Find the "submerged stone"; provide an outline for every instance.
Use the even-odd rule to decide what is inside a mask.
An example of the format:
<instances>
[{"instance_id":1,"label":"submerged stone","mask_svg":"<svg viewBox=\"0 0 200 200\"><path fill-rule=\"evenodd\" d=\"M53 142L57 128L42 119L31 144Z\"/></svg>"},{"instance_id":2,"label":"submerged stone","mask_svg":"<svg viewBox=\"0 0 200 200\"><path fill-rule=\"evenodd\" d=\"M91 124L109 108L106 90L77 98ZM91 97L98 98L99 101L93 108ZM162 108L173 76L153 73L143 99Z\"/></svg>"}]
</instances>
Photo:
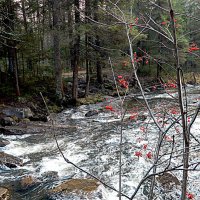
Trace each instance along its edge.
<instances>
[{"instance_id":1,"label":"submerged stone","mask_svg":"<svg viewBox=\"0 0 200 200\"><path fill-rule=\"evenodd\" d=\"M0 147L4 147L8 145L9 144L11 143L8 141L8 140L0 138Z\"/></svg>"},{"instance_id":2,"label":"submerged stone","mask_svg":"<svg viewBox=\"0 0 200 200\"><path fill-rule=\"evenodd\" d=\"M57 180L59 179L58 172L56 171L46 171L48 172L44 172L42 175L42 179L43 177L44 181L48 180L52 181Z\"/></svg>"},{"instance_id":3,"label":"submerged stone","mask_svg":"<svg viewBox=\"0 0 200 200\"><path fill-rule=\"evenodd\" d=\"M29 175L27 176L22 177L22 179L20 181L20 186L21 190L25 190L29 189L29 188L34 186L38 184L39 183L41 182L36 178L30 175Z\"/></svg>"},{"instance_id":4,"label":"submerged stone","mask_svg":"<svg viewBox=\"0 0 200 200\"><path fill-rule=\"evenodd\" d=\"M98 115L99 112L96 110L90 110L92 111L88 111L85 115L86 117L90 117L96 115Z\"/></svg>"}]
</instances>

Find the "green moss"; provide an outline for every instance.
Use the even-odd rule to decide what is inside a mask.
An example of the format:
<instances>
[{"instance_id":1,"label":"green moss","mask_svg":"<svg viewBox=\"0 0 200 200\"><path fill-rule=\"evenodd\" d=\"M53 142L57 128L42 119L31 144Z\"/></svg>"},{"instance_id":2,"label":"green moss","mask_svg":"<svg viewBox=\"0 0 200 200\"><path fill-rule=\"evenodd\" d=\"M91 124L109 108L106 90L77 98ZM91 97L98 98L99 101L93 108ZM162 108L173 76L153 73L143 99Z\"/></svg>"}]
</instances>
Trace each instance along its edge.
<instances>
[{"instance_id":1,"label":"green moss","mask_svg":"<svg viewBox=\"0 0 200 200\"><path fill-rule=\"evenodd\" d=\"M98 102L102 102L104 99L102 95L101 94L97 94L95 95L89 95L88 97L84 98L79 98L77 104L80 105L94 104Z\"/></svg>"},{"instance_id":2,"label":"green moss","mask_svg":"<svg viewBox=\"0 0 200 200\"><path fill-rule=\"evenodd\" d=\"M50 113L57 113L61 111L61 107L60 107L55 104L54 105L48 106Z\"/></svg>"}]
</instances>

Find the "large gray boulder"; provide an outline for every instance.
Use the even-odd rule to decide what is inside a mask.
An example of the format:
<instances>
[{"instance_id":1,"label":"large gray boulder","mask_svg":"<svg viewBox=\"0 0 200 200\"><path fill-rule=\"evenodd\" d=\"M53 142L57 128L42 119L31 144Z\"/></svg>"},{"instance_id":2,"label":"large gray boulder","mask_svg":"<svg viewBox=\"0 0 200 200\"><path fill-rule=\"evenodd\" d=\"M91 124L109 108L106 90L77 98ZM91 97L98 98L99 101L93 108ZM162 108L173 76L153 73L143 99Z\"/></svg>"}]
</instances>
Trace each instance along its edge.
<instances>
[{"instance_id":1,"label":"large gray boulder","mask_svg":"<svg viewBox=\"0 0 200 200\"><path fill-rule=\"evenodd\" d=\"M6 166L10 168L15 168L21 166L23 166L23 160L19 158L9 154L2 152L0 152L0 166Z\"/></svg>"},{"instance_id":2,"label":"large gray boulder","mask_svg":"<svg viewBox=\"0 0 200 200\"><path fill-rule=\"evenodd\" d=\"M104 196L103 191L103 187L97 180L89 179L71 179L66 181L65 181L51 190L50 191L48 197L49 198L52 200L60 199L61 197L64 199L75 199L79 200L84 199L96 199L96 197L100 197L97 199L105 199Z\"/></svg>"},{"instance_id":3,"label":"large gray boulder","mask_svg":"<svg viewBox=\"0 0 200 200\"><path fill-rule=\"evenodd\" d=\"M31 108L20 108L10 107L6 107L2 109L1 112L2 113L8 117L12 117L14 116L18 118L19 119L21 119L33 117L33 113L32 112L30 109Z\"/></svg>"}]
</instances>

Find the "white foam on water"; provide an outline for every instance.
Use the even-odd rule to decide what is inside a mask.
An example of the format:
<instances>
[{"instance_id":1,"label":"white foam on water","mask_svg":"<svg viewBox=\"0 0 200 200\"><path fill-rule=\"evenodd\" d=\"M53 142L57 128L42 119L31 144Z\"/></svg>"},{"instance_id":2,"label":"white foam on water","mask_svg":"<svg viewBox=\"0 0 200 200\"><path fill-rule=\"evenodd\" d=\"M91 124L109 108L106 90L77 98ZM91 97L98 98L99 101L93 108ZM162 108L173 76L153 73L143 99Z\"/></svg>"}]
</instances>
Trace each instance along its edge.
<instances>
[{"instance_id":1,"label":"white foam on water","mask_svg":"<svg viewBox=\"0 0 200 200\"><path fill-rule=\"evenodd\" d=\"M10 141L19 139L23 139L32 136L30 134L18 135L8 135L0 134L0 137L6 139L10 140Z\"/></svg>"},{"instance_id":2,"label":"white foam on water","mask_svg":"<svg viewBox=\"0 0 200 200\"><path fill-rule=\"evenodd\" d=\"M99 118L92 120L96 122L107 123L114 122L122 120L121 119L117 117L103 118L99 117Z\"/></svg>"},{"instance_id":3,"label":"white foam on water","mask_svg":"<svg viewBox=\"0 0 200 200\"><path fill-rule=\"evenodd\" d=\"M116 136L112 135L111 134L111 138L107 139L105 142L105 144L119 144L120 140L119 136L118 139Z\"/></svg>"},{"instance_id":4,"label":"white foam on water","mask_svg":"<svg viewBox=\"0 0 200 200\"><path fill-rule=\"evenodd\" d=\"M57 171L59 176L62 177L68 175L70 170L70 172L74 170L74 169L73 165L67 163L64 159L59 153L56 157L44 157L41 162L40 165L40 172L41 174L48 171ZM87 155L80 153L76 152L79 148L80 147L76 147L72 149L68 149L64 151L63 152L63 153L66 159L75 164L78 165L82 160L87 159ZM73 146L72 144L71 146Z\"/></svg>"},{"instance_id":5,"label":"white foam on water","mask_svg":"<svg viewBox=\"0 0 200 200\"><path fill-rule=\"evenodd\" d=\"M11 143L10 144L6 146L5 152L12 155L17 156L24 156L32 153L43 152L48 152L53 150L51 149L56 149L56 145L55 142L50 143L46 143L40 144L42 143L36 144L30 144L26 142L23 142L23 144L20 140L18 141L11 141Z\"/></svg>"},{"instance_id":6,"label":"white foam on water","mask_svg":"<svg viewBox=\"0 0 200 200\"><path fill-rule=\"evenodd\" d=\"M157 136L155 130L154 132L150 123L149 132L146 139L143 132L140 131L140 126L123 131L123 141L127 141L131 148L126 151L127 155L123 154L122 156L124 164L123 167L126 168L126 164L130 170L122 178L123 188L126 192L127 195L131 196L146 172L152 165L152 160L146 158L144 154L148 153L142 149L143 145L148 143L148 149L154 149L155 142L153 141ZM80 171L78 170L70 164L66 163L63 158L58 152L55 142L49 142L37 144L30 144L21 140L19 136L14 136L4 137L2 138L7 138L11 140L10 144L4 148L5 152L9 153L16 156L23 156L27 157L27 154L41 152L51 152L55 150L51 156L47 156L42 158L41 162L36 163L36 170L33 162L20 168L29 170L34 173L39 172L41 174L48 171L57 171L59 176L63 177L73 173L74 172L80 175ZM119 178L118 174L119 168L117 159L113 162L114 157L119 144L119 133L113 132L103 141L97 141L96 145L100 147L105 144L107 148L104 152L98 151L101 155L96 155L96 159L99 159L101 167L96 169L102 169L99 173L102 178L108 180L109 184L117 189ZM91 150L90 141L90 137L85 136L71 141L65 134L62 139L59 136L58 142L66 158L78 166L84 165L85 168L90 169L97 166L94 166L88 155ZM96 120L103 123L117 121L121 120L117 115L112 112L106 112L104 113L100 113L96 119L91 119L90 123L92 124L92 120ZM200 172L192 172L190 176L191 182L196 184L189 184L189 188L196 196L200 193L198 188L195 188L195 185L199 185ZM103 198L106 200L118 200L117 193L101 187L103 194ZM78 112L72 114L71 118L76 119L85 118L85 114L88 110L88 106L82 106L77 109ZM200 136L200 117L198 117L192 127L191 132L196 136ZM147 198L142 196L142 191L140 190L134 200L143 200ZM143 157L139 157L139 160L135 155L135 151L143 151ZM85 119L83 124L81 121L80 127L89 129L86 125L87 121ZM139 141L137 139L143 136L143 140ZM176 159L172 159L172 163L176 163ZM163 96L156 95L160 98L163 98ZM69 115L72 111L65 113ZM97 196L94 200L99 200ZM77 132L78 134L82 134L82 132ZM81 147L80 143L84 143ZM0 176L1 179L5 176ZM124 200L127 198L121 197ZM95 123L96 125L101 123ZM101 135L101 132L97 133ZM107 164L111 161L111 164ZM104 166L108 165L107 168Z\"/></svg>"},{"instance_id":7,"label":"white foam on water","mask_svg":"<svg viewBox=\"0 0 200 200\"><path fill-rule=\"evenodd\" d=\"M177 92L172 92L174 93L170 93L170 96L168 93L156 94L146 94L145 97L147 99L163 99L161 98L168 99L172 99L176 97L177 97ZM143 99L143 96L139 96L136 98L140 99Z\"/></svg>"},{"instance_id":8,"label":"white foam on water","mask_svg":"<svg viewBox=\"0 0 200 200\"><path fill-rule=\"evenodd\" d=\"M77 112L71 115L71 119L84 119L85 117L86 112Z\"/></svg>"},{"instance_id":9,"label":"white foam on water","mask_svg":"<svg viewBox=\"0 0 200 200\"><path fill-rule=\"evenodd\" d=\"M68 175L68 170L72 167L64 161L63 157L59 156L55 157L57 158L52 158L44 157L40 163L40 175L44 173L44 172L51 171L57 171L59 176L61 177L64 176Z\"/></svg>"}]
</instances>

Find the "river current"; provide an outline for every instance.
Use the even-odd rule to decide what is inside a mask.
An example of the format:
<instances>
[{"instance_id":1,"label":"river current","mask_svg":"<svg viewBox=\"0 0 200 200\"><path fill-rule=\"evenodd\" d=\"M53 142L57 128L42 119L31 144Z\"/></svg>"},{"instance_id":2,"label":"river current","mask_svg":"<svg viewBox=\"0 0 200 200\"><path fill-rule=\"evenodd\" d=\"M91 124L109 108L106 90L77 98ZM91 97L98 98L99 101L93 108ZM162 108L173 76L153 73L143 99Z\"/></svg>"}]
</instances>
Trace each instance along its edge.
<instances>
[{"instance_id":1,"label":"river current","mask_svg":"<svg viewBox=\"0 0 200 200\"><path fill-rule=\"evenodd\" d=\"M0 179L1 185L9 184L13 189L13 200L43 200L48 198L44 196L48 190L63 181L72 178L89 178L89 176L75 168L75 167L65 162L58 150L53 134L55 132L59 146L66 158L80 167L99 178L106 183L117 189L118 187L119 155L120 129L122 125L123 135L122 158L122 191L129 196L132 195L139 182L147 171L153 165L153 160L145 155L149 152L154 153L156 142L158 138L158 130L155 126L146 109L142 105L141 97L137 94L137 99L141 102L131 104L131 109L128 111L123 124L120 123L120 113L119 98L106 97L105 101L92 105L85 105L70 109L67 109L53 117L54 124L68 127L61 130L51 130L45 133L37 134L21 135L9 136L1 135L1 137L9 140L10 144L0 150L13 155L22 158L25 164L24 166L14 169L4 168L0 169ZM159 112L161 108L165 108L178 107L174 103L172 97L164 93L158 94L147 94L147 98L155 114ZM15 188L15 181L26 175L31 175L41 180L40 184L26 191L21 191ZM197 198L194 199L200 199L200 190L194 185L200 185L200 171L195 171L189 175L189 189ZM200 92L199 87L191 87L187 89L189 93L188 103L193 109L200 102ZM102 186L100 188L102 195L98 196L92 197L93 200L118 200L117 193ZM156 189L158 199L178 199L180 194L180 190L176 188L166 194L162 193L161 189ZM134 199L139 200L143 200L147 199L148 182L142 185ZM200 117L197 118L192 128L192 132L196 137L200 138ZM74 200L85 199L74 195L58 196L53 199L59 200L72 199ZM194 142L194 149L195 153L192 158L195 162L200 160L200 154L198 149L198 145ZM58 173L58 179L54 180L43 175L51 170ZM99 110L98 114L90 117L84 116L90 110ZM171 161L171 165L175 165L181 162L181 158L174 157ZM139 113L141 117L136 120L131 120L130 116L132 116ZM105 110L105 105L112 105L114 111ZM143 152L142 156L137 157L134 153L139 151ZM181 177L182 171L176 171L175 176ZM130 103L135 96L130 95L127 99ZM166 141L166 147L162 147L164 151L171 146ZM169 131L169 138L174 134L174 130ZM176 147L178 151L180 145L178 141ZM144 144L148 145L147 149L143 150ZM173 93L173 97L177 97L177 93Z\"/></svg>"}]
</instances>

